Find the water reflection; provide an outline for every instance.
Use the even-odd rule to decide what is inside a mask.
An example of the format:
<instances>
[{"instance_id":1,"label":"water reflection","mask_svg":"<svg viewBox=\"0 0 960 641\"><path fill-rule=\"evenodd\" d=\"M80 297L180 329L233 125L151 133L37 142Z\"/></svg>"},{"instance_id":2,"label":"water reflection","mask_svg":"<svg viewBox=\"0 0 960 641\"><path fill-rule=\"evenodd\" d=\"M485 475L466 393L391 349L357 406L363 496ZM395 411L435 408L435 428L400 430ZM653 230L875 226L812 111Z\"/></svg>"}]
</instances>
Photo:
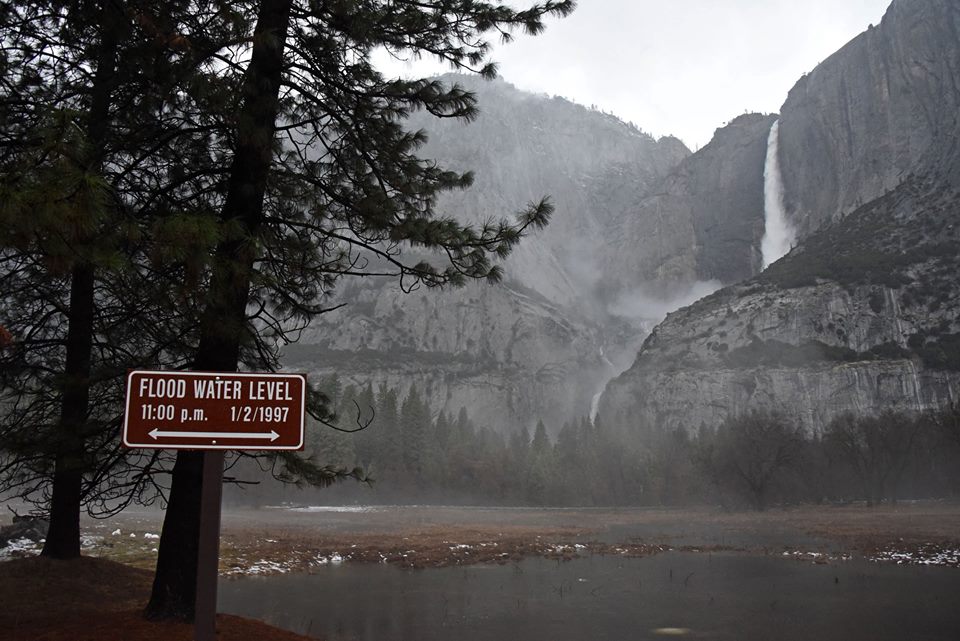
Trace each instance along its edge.
<instances>
[{"instance_id":1,"label":"water reflection","mask_svg":"<svg viewBox=\"0 0 960 641\"><path fill-rule=\"evenodd\" d=\"M939 639L954 641L960 637L960 572L950 568L881 566L856 560L834 565L817 565L774 557L728 554L669 553L642 559L593 557L562 563L537 558L506 566L478 566L411 571L388 566L351 564L322 568L316 574L261 577L221 582L220 611L263 619L275 625L334 641L502 641L509 638L536 641L655 639L669 638L866 640Z\"/></svg>"}]
</instances>

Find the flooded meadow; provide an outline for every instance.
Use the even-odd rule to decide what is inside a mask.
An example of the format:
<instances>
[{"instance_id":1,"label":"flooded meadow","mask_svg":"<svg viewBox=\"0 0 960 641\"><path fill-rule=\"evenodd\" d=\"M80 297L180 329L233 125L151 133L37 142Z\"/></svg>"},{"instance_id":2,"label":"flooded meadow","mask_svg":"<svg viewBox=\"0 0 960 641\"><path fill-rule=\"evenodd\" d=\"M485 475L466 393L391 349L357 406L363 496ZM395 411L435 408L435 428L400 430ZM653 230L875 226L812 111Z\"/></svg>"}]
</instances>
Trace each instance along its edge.
<instances>
[{"instance_id":1,"label":"flooded meadow","mask_svg":"<svg viewBox=\"0 0 960 641\"><path fill-rule=\"evenodd\" d=\"M521 639L536 641L647 639L678 637L695 639L956 640L960 634L960 505L940 501L869 507L864 505L784 507L759 513L704 508L554 509L485 507L280 505L264 508L227 509L223 515L218 611L252 618L325 641L413 641ZM161 512L130 510L108 521L84 521L84 554L152 570L155 560ZM36 552L25 546L9 553L21 556Z\"/></svg>"},{"instance_id":2,"label":"flooded meadow","mask_svg":"<svg viewBox=\"0 0 960 641\"><path fill-rule=\"evenodd\" d=\"M674 636L696 639L957 639L960 631L960 547L957 543L960 507L932 503L871 508L862 506L785 508L760 514L703 509L561 509L434 507L277 507L267 510L230 513L225 524L226 548L245 542L248 573L234 560L234 580L220 581L220 611L261 619L279 627L330 641L495 640L655 639Z\"/></svg>"}]
</instances>

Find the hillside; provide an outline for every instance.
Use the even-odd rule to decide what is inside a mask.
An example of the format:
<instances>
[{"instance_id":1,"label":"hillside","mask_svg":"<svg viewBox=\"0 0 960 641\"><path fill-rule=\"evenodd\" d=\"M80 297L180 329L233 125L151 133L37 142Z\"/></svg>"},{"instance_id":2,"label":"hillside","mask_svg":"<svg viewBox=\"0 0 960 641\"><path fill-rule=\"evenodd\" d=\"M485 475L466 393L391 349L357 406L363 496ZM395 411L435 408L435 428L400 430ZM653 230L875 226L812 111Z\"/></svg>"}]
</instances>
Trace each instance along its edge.
<instances>
[{"instance_id":1,"label":"hillside","mask_svg":"<svg viewBox=\"0 0 960 641\"><path fill-rule=\"evenodd\" d=\"M788 219L797 227L799 246L759 276L728 288L668 317L648 338L631 369L609 385L601 401L601 415L610 422L647 430L679 425L691 430L751 409L778 409L816 429L842 411L876 412L886 408L923 409L957 398L960 356L958 328L958 209L957 132L960 97L960 4L941 0L895 0L878 27L871 27L801 79L791 91L780 115L779 157Z\"/></svg>"},{"instance_id":2,"label":"hillside","mask_svg":"<svg viewBox=\"0 0 960 641\"><path fill-rule=\"evenodd\" d=\"M557 208L547 228L525 239L505 263L506 281L498 287L476 282L458 290L402 292L396 283L375 279L352 283L336 294L348 306L321 318L285 354L285 364L318 376L336 372L344 383L384 383L404 390L416 383L434 409L455 413L465 406L480 424L507 430L523 423L531 427L540 417L555 427L572 417L586 415L603 383L628 364L652 322L642 315L616 316L607 309L619 296L605 286L623 266L606 255L634 202L690 153L676 138L656 139L611 116L561 99L524 93L501 80L489 82L465 75L443 76L443 82L460 84L476 92L481 113L474 123L462 123L414 113L408 124L410 129L426 129L430 140L420 153L448 168L474 172L476 183L468 190L444 195L439 208L462 220L479 223L494 215L507 215L548 194Z\"/></svg>"},{"instance_id":3,"label":"hillside","mask_svg":"<svg viewBox=\"0 0 960 641\"><path fill-rule=\"evenodd\" d=\"M960 380L960 297L955 278L960 268L960 195L937 181L913 178L893 191L807 238L799 247L757 277L718 292L669 316L648 338L630 370L608 385L601 404L601 418L608 423L644 430L678 427L697 429L751 409L780 410L816 430L842 411L876 412L888 408L915 410L937 407L955 397Z\"/></svg>"}]
</instances>

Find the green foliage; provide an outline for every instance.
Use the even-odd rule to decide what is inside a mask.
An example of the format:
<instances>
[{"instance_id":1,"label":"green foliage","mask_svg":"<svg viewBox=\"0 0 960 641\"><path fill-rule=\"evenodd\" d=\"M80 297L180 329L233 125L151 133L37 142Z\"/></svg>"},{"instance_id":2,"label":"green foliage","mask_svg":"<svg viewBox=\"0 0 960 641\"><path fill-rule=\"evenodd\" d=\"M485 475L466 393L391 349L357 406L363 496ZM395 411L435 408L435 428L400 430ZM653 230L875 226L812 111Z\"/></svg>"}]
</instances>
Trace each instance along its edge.
<instances>
[{"instance_id":1,"label":"green foliage","mask_svg":"<svg viewBox=\"0 0 960 641\"><path fill-rule=\"evenodd\" d=\"M116 229L117 220L111 220L110 190L105 177L85 165L88 143L67 112L57 112L43 129L42 146L23 150L18 167L5 166L0 178L0 248L14 249L41 257L50 277L63 277L79 260L107 266L114 265L122 256L118 251L123 229Z\"/></svg>"},{"instance_id":2,"label":"green foliage","mask_svg":"<svg viewBox=\"0 0 960 641\"><path fill-rule=\"evenodd\" d=\"M399 428L403 445L403 459L405 467L415 479L423 479L427 477L427 471L431 466L430 453L432 449L430 409L421 398L416 387L412 386L409 391L401 406L399 420Z\"/></svg>"}]
</instances>

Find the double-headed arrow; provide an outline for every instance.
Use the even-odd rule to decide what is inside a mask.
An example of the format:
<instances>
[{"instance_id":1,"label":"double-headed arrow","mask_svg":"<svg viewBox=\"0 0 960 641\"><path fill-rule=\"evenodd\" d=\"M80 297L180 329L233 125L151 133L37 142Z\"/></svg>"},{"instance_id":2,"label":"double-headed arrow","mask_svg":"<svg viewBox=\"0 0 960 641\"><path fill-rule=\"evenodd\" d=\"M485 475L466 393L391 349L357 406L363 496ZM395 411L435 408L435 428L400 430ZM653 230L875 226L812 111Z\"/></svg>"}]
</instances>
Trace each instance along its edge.
<instances>
[{"instance_id":1,"label":"double-headed arrow","mask_svg":"<svg viewBox=\"0 0 960 641\"><path fill-rule=\"evenodd\" d=\"M216 432L165 431L156 428L148 433L153 439L166 438L199 438L222 439L260 439L274 441L281 435L274 431L267 433Z\"/></svg>"}]
</instances>

